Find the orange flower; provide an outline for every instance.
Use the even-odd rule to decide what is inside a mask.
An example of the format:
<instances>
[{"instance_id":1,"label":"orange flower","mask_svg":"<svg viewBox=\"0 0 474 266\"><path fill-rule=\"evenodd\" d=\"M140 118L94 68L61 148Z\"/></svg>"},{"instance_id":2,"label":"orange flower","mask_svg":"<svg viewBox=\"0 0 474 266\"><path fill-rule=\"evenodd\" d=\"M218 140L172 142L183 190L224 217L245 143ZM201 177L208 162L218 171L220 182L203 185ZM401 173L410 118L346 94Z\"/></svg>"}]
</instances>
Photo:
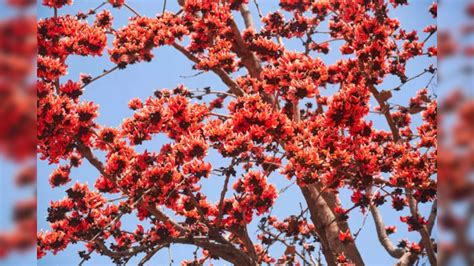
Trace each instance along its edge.
<instances>
[{"instance_id":1,"label":"orange flower","mask_svg":"<svg viewBox=\"0 0 474 266\"><path fill-rule=\"evenodd\" d=\"M352 242L353 240L353 238L351 233L348 229L347 231L343 232L345 231L340 231L339 234L339 239L342 243L346 244Z\"/></svg>"}]
</instances>

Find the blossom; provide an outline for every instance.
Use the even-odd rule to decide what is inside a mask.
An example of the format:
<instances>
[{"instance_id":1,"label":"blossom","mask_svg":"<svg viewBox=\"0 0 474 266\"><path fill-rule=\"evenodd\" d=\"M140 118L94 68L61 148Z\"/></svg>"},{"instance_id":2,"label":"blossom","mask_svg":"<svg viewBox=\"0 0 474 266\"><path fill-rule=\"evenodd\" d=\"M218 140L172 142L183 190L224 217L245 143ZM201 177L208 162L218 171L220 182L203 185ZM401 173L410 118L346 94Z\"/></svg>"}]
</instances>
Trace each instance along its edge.
<instances>
[{"instance_id":1,"label":"blossom","mask_svg":"<svg viewBox=\"0 0 474 266\"><path fill-rule=\"evenodd\" d=\"M349 230L345 231L340 231L339 234L339 239L341 242L345 244L349 243L353 241L352 235Z\"/></svg>"},{"instance_id":2,"label":"blossom","mask_svg":"<svg viewBox=\"0 0 474 266\"><path fill-rule=\"evenodd\" d=\"M42 3L43 5L56 8L60 8L64 6L65 5L72 5L73 1L71 0L43 0Z\"/></svg>"},{"instance_id":3,"label":"blossom","mask_svg":"<svg viewBox=\"0 0 474 266\"><path fill-rule=\"evenodd\" d=\"M66 184L67 183L71 180L69 176L70 172L70 167L66 166L62 166L58 168L50 175L49 182L52 187L55 187Z\"/></svg>"},{"instance_id":4,"label":"blossom","mask_svg":"<svg viewBox=\"0 0 474 266\"><path fill-rule=\"evenodd\" d=\"M385 230L388 235L391 234L395 233L397 230L396 226L387 226L386 225Z\"/></svg>"}]
</instances>

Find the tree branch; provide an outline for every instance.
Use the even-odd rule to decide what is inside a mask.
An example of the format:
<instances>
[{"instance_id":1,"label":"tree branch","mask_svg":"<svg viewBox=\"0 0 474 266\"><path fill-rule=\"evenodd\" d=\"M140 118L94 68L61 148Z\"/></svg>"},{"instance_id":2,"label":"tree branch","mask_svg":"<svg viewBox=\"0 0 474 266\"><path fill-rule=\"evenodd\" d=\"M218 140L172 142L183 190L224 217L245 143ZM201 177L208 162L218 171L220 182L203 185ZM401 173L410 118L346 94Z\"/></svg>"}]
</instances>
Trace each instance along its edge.
<instances>
[{"instance_id":1,"label":"tree branch","mask_svg":"<svg viewBox=\"0 0 474 266\"><path fill-rule=\"evenodd\" d=\"M260 78L260 74L262 70L261 66L258 60L252 52L248 48L245 44L237 25L235 21L231 19L231 25L230 25L232 32L234 36L234 45L235 51L241 60L242 64L246 67L252 77L259 79Z\"/></svg>"},{"instance_id":2,"label":"tree branch","mask_svg":"<svg viewBox=\"0 0 474 266\"><path fill-rule=\"evenodd\" d=\"M287 241L282 239L278 236L269 231L262 229L262 231L270 236L275 240L276 240L281 243L287 247L294 247L285 242ZM305 264L309 265L313 265L314 263L309 262L302 254L295 249L294 253L303 260Z\"/></svg>"},{"instance_id":3,"label":"tree branch","mask_svg":"<svg viewBox=\"0 0 474 266\"><path fill-rule=\"evenodd\" d=\"M158 245L158 246L154 248L154 249L147 253L145 257L142 258L138 264L138 266L143 266L147 262L160 250L164 247L166 247L163 245Z\"/></svg>"},{"instance_id":4,"label":"tree branch","mask_svg":"<svg viewBox=\"0 0 474 266\"><path fill-rule=\"evenodd\" d=\"M383 221L383 219L378 209L374 204L370 204L370 210L372 214L375 225L378 238L380 242L385 249L392 257L397 258L401 258L405 252L404 251L404 250L396 247L392 242L388 236L386 232L385 225Z\"/></svg>"},{"instance_id":5,"label":"tree branch","mask_svg":"<svg viewBox=\"0 0 474 266\"><path fill-rule=\"evenodd\" d=\"M108 70L106 70L101 74L91 79L88 83L84 84L81 88L84 88L93 82L113 72L118 69L120 68L117 66L114 67Z\"/></svg>"},{"instance_id":6,"label":"tree branch","mask_svg":"<svg viewBox=\"0 0 474 266\"><path fill-rule=\"evenodd\" d=\"M254 266L255 264L250 258L250 257L241 250L236 248L232 245L226 244L220 244L212 243L210 239L206 237L200 238L196 237L194 238L176 238L170 239L170 242L184 244L192 244L200 247L209 251L210 253L220 257L236 265L250 266Z\"/></svg>"},{"instance_id":7,"label":"tree branch","mask_svg":"<svg viewBox=\"0 0 474 266\"><path fill-rule=\"evenodd\" d=\"M223 189L222 189L219 201L218 208L219 211L216 223L217 227L221 226L220 225L223 213L223 202L225 198L225 195L228 189L228 185L230 178L230 174L229 174L225 176L227 177L226 178L224 182Z\"/></svg>"},{"instance_id":8,"label":"tree branch","mask_svg":"<svg viewBox=\"0 0 474 266\"><path fill-rule=\"evenodd\" d=\"M426 250L431 265L437 265L437 260L432 243L430 235L426 226L421 224L421 228L418 230L421 236L421 240ZM412 191L411 189L407 189L406 193L408 199L410 211L412 216L416 219L417 219L421 216L420 215L417 208L417 204L414 198L413 197Z\"/></svg>"},{"instance_id":9,"label":"tree branch","mask_svg":"<svg viewBox=\"0 0 474 266\"><path fill-rule=\"evenodd\" d=\"M364 265L363 261L357 249L351 246L346 246L339 241L339 235L340 229L337 223L330 222L336 218L324 198L319 196L321 194L314 185L306 185L305 187L300 187L310 210L311 219L315 226L315 230L319 237L323 248L323 252L328 265L337 265L336 260L336 255L343 253L357 265Z\"/></svg>"},{"instance_id":10,"label":"tree branch","mask_svg":"<svg viewBox=\"0 0 474 266\"><path fill-rule=\"evenodd\" d=\"M223 70L219 68L213 68L212 71L216 74L218 75L225 85L227 85L232 93L238 96L242 96L244 93L242 90L235 81L233 81L229 75ZM172 46L179 51L184 55L190 60L197 64L200 60L186 49L182 46L176 43L173 43Z\"/></svg>"},{"instance_id":11,"label":"tree branch","mask_svg":"<svg viewBox=\"0 0 474 266\"><path fill-rule=\"evenodd\" d=\"M256 8L260 19L264 16L263 15L261 11L260 7L257 1L257 0L252 1L254 2Z\"/></svg>"},{"instance_id":12,"label":"tree branch","mask_svg":"<svg viewBox=\"0 0 474 266\"><path fill-rule=\"evenodd\" d=\"M252 28L254 28L254 24L251 12L250 11L247 4L242 4L240 7L240 12L244 20L244 23L247 29Z\"/></svg>"},{"instance_id":13,"label":"tree branch","mask_svg":"<svg viewBox=\"0 0 474 266\"><path fill-rule=\"evenodd\" d=\"M398 129L391 115L389 106L388 105L381 97L381 93L377 90L373 84L369 84L369 89L370 91L374 96L380 106L381 110L381 113L383 113L387 121L393 136L394 140L397 141L401 139L401 137Z\"/></svg>"}]
</instances>

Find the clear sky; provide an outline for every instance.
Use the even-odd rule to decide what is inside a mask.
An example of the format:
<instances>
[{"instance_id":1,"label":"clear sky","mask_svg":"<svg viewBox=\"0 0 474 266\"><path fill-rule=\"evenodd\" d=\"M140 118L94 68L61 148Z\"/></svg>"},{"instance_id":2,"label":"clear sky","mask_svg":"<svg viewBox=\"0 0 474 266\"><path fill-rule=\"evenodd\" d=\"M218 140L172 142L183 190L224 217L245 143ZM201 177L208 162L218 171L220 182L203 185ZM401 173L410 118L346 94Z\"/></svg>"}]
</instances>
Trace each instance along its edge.
<instances>
[{"instance_id":1,"label":"clear sky","mask_svg":"<svg viewBox=\"0 0 474 266\"><path fill-rule=\"evenodd\" d=\"M190 61L169 46L153 50L155 57L151 63L142 63L128 66L125 70L115 72L102 79L87 86L81 100L92 100L100 105L98 123L107 126L118 126L124 118L133 115L127 107L128 101L135 96L144 99L152 95L155 90L161 88L172 88L181 83L191 89L202 88L208 86L216 90L224 90L224 86L214 74L208 73L191 78L181 77L194 74ZM48 177L55 166L39 160L38 165L38 230L47 230L49 226L46 219L49 201L64 198L66 188L51 189L48 183ZM378 242L371 216L369 216L363 229L356 241L367 265L391 265L394 261ZM428 11L431 0L414 1L411 6L392 11L392 16L398 18L407 31L414 29L422 30L424 26L435 23ZM68 58L69 74L60 81L78 80L80 73L90 73L93 77L114 66L108 59L108 54L104 53L102 58L86 58L74 56ZM273 213L281 218L299 212L299 203L304 203L300 191L293 185L288 191L280 196L275 205ZM393 211L388 202L382 209L386 225L397 225L399 231L391 237L394 243L403 238L408 238L413 241L418 241L419 237L417 233L407 233L406 225L399 222L399 215L407 215L408 211L400 212ZM55 256L49 254L37 263L41 265L76 265L81 261L76 251L84 249L83 244L69 246L67 250ZM391 101L397 103L406 104L409 98L415 95L416 91L425 86L429 77L426 76L409 83L403 90L395 94ZM162 1L131 0L127 2L143 15L152 16L162 11ZM71 176L74 180L69 185L79 182L87 182L92 186L99 173L85 162L83 166L72 171ZM223 179L213 175L202 187L210 201L217 201ZM191 259L195 247L178 245L170 247L175 266L185 259ZM102 1L76 0L73 6L60 9L59 14L74 13L96 7ZM407 73L408 77L417 74L430 64L436 64L435 60L424 57L409 65ZM114 17L114 29L125 25L131 14L126 8L110 10ZM168 249L163 249L152 259L153 265L169 265ZM259 0L263 14L279 9L277 0ZM354 230L360 227L364 216L356 209L351 213L350 226ZM273 174L268 178L280 189L291 183L284 177L278 174ZM162 139L149 142L137 149L141 151L145 149L157 151L166 140ZM107 257L102 257L94 253L88 265L105 265L111 263ZM386 129L386 122L381 116L370 115L376 127ZM52 10L40 6L38 10L38 18L52 16ZM286 48L290 50L301 50L299 42L285 40ZM126 217L122 224L126 228L135 228L136 220L132 217ZM399 85L398 79L390 79L380 89L388 89ZM283 248L277 246L271 249L271 254L277 257L282 254ZM342 193L344 207L349 208L351 204L348 199L349 193ZM168 1L168 10L178 11L176 1ZM338 58L330 55L321 57L328 63L335 62ZM256 236L256 227L254 223L248 228L252 239ZM218 157L211 153L206 159L216 165ZM252 14L257 14L251 0ZM223 261L214 261L215 265L223 265ZM432 38L428 44L432 45L437 38ZM138 259L131 261L130 265L135 264ZM0 215L4 217L3 209ZM373 108L376 103L371 102Z\"/></svg>"}]
</instances>

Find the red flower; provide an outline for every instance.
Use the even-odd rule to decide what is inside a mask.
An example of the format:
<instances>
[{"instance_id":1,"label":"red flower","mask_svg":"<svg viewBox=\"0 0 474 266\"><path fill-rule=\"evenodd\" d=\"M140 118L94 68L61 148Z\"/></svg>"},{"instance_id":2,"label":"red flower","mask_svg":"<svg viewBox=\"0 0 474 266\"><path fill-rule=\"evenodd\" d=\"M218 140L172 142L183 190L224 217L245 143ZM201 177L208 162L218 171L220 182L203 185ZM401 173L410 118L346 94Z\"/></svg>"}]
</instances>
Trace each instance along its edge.
<instances>
[{"instance_id":1,"label":"red flower","mask_svg":"<svg viewBox=\"0 0 474 266\"><path fill-rule=\"evenodd\" d=\"M74 2L71 0L44 0L42 1L43 5L48 6L54 8L60 8L64 6L65 5L70 5Z\"/></svg>"},{"instance_id":2,"label":"red flower","mask_svg":"<svg viewBox=\"0 0 474 266\"><path fill-rule=\"evenodd\" d=\"M104 10L102 11L96 15L96 19L94 22L94 26L100 28L107 30L111 28L113 20L113 18L111 14L108 10Z\"/></svg>"},{"instance_id":3,"label":"red flower","mask_svg":"<svg viewBox=\"0 0 474 266\"><path fill-rule=\"evenodd\" d=\"M344 253L340 253L337 257L337 262L341 264L347 265L347 264L349 261L345 255Z\"/></svg>"},{"instance_id":4,"label":"red flower","mask_svg":"<svg viewBox=\"0 0 474 266\"><path fill-rule=\"evenodd\" d=\"M70 172L70 167L68 166L60 166L59 168L55 169L49 178L49 182L52 187L55 187L63 185L67 183L71 180L69 176Z\"/></svg>"},{"instance_id":5,"label":"red flower","mask_svg":"<svg viewBox=\"0 0 474 266\"><path fill-rule=\"evenodd\" d=\"M125 2L125 0L108 0L108 1L113 7L117 7L120 8Z\"/></svg>"},{"instance_id":6,"label":"red flower","mask_svg":"<svg viewBox=\"0 0 474 266\"><path fill-rule=\"evenodd\" d=\"M83 93L81 83L77 82L74 82L70 80L68 80L65 84L61 84L60 89L60 91L72 99L76 101L82 94Z\"/></svg>"},{"instance_id":7,"label":"red flower","mask_svg":"<svg viewBox=\"0 0 474 266\"><path fill-rule=\"evenodd\" d=\"M395 226L387 226L386 225L385 230L388 235L395 233L397 231L397 227Z\"/></svg>"},{"instance_id":8,"label":"red flower","mask_svg":"<svg viewBox=\"0 0 474 266\"><path fill-rule=\"evenodd\" d=\"M130 100L128 104L128 107L133 110L137 110L143 107L143 105L140 99L138 98L134 98Z\"/></svg>"},{"instance_id":9,"label":"red flower","mask_svg":"<svg viewBox=\"0 0 474 266\"><path fill-rule=\"evenodd\" d=\"M422 250L420 245L416 243L411 243L409 247L410 252L417 254L420 254Z\"/></svg>"},{"instance_id":10,"label":"red flower","mask_svg":"<svg viewBox=\"0 0 474 266\"><path fill-rule=\"evenodd\" d=\"M433 18L436 18L437 16L438 3L436 1L430 6L429 11L432 14Z\"/></svg>"},{"instance_id":11,"label":"red flower","mask_svg":"<svg viewBox=\"0 0 474 266\"><path fill-rule=\"evenodd\" d=\"M201 159L205 157L207 153L208 147L207 143L201 138L197 136L183 136L180 142L181 146L177 147L183 154L185 159L185 160L189 161L194 158Z\"/></svg>"},{"instance_id":12,"label":"red flower","mask_svg":"<svg viewBox=\"0 0 474 266\"><path fill-rule=\"evenodd\" d=\"M63 76L67 74L67 67L62 63L61 63L59 59L54 59L50 57L48 57L38 56L37 63L37 76L44 79L48 81L52 81L57 79L61 76Z\"/></svg>"},{"instance_id":13,"label":"red flower","mask_svg":"<svg viewBox=\"0 0 474 266\"><path fill-rule=\"evenodd\" d=\"M339 232L339 239L342 243L346 244L352 242L353 240L353 238L351 232L348 230L344 232L342 231Z\"/></svg>"}]
</instances>

